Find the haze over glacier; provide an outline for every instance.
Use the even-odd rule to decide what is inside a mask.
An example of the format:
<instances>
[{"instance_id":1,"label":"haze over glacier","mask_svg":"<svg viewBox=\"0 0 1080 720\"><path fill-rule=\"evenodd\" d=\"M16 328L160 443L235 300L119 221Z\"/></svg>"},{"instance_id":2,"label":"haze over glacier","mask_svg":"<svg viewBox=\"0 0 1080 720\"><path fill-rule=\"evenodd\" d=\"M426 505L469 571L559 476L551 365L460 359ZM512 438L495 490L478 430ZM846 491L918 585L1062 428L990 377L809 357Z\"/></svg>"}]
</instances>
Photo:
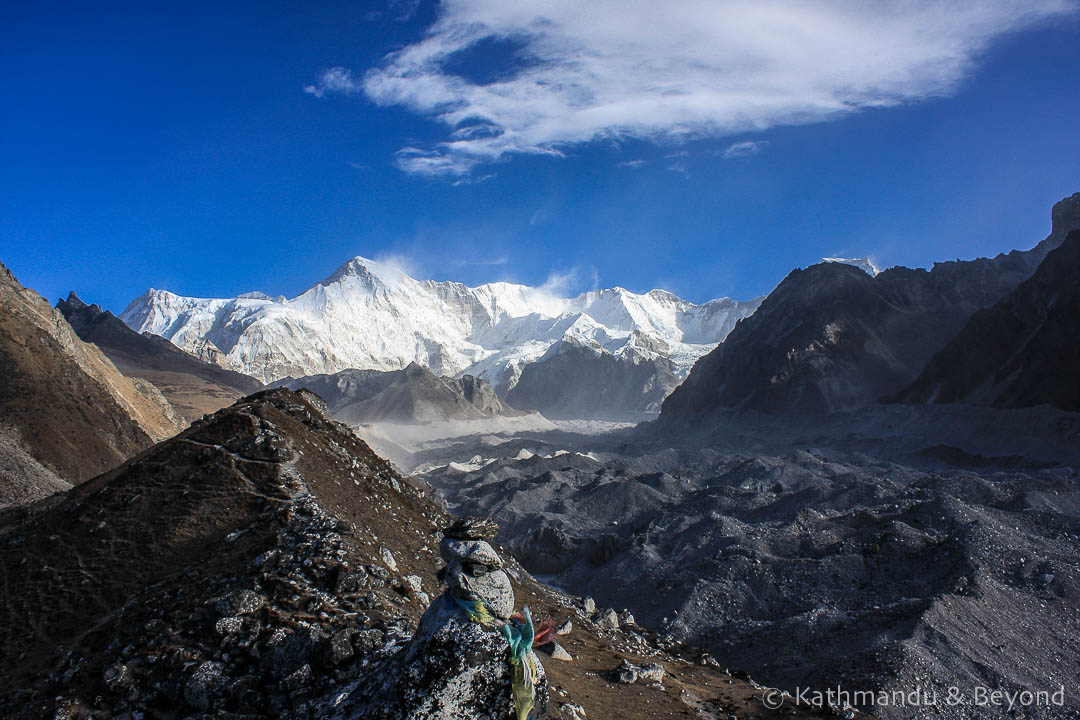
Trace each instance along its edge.
<instances>
[{"instance_id":1,"label":"haze over glacier","mask_svg":"<svg viewBox=\"0 0 1080 720\"><path fill-rule=\"evenodd\" d=\"M233 298L192 298L153 288L131 302L121 317L134 331L154 333L199 356L267 382L349 369L397 370L415 361L444 376L469 374L488 380L501 394L513 388L526 364L544 357L562 342L633 361L664 358L681 380L696 360L723 340L739 320L753 313L763 298L742 301L720 298L697 305L662 289L638 294L619 287L587 292L568 299L546 289L497 281L472 288L460 283L414 279L393 264L355 257L293 299L249 293Z\"/></svg>"}]
</instances>

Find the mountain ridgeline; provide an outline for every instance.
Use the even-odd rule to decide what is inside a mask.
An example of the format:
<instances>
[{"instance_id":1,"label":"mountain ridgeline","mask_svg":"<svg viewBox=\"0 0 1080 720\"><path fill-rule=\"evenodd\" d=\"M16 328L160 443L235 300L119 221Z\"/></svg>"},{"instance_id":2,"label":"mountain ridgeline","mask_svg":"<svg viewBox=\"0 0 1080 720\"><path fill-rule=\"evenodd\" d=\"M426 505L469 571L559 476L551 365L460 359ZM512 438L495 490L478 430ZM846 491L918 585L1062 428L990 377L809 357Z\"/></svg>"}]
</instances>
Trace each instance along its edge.
<instances>
[{"instance_id":1,"label":"mountain ridgeline","mask_svg":"<svg viewBox=\"0 0 1080 720\"><path fill-rule=\"evenodd\" d=\"M549 383L551 369L526 370L535 364L558 368L557 390L581 380L610 374L610 366L633 371L619 374L608 395L591 394L589 415L656 413L661 396L688 373L695 360L722 340L737 321L755 311L759 299L742 302L723 298L696 305L661 289L639 294L618 287L587 292L571 298L558 297L546 289L501 282L472 287L453 282L417 281L392 264L356 257L294 299L272 299L256 292L229 299L197 299L153 289L133 301L120 317L137 332L160 335L201 358L270 383L284 379L333 374L345 370L397 371L416 361L441 377L479 377L505 398L527 374L530 382ZM582 403L556 406L527 385L512 401L522 409L545 409L558 416L572 415ZM559 349L582 346L596 350L591 354L561 353ZM572 355L584 363L583 367L565 363Z\"/></svg>"},{"instance_id":2,"label":"mountain ridgeline","mask_svg":"<svg viewBox=\"0 0 1080 720\"><path fill-rule=\"evenodd\" d=\"M874 277L850 265L826 263L792 271L749 317L739 322L721 345L698 361L687 380L663 402L662 420L678 422L720 410L749 410L777 414L818 414L856 409L898 393L917 379L932 357L958 334L975 312L992 306L1030 277L1053 249L1061 245L1069 231L1080 228L1080 192L1054 205L1052 234L1029 251L1015 251L988 259L936 263L930 271L897 267L886 270ZM904 396L916 400L918 392Z\"/></svg>"},{"instance_id":3,"label":"mountain ridgeline","mask_svg":"<svg viewBox=\"0 0 1080 720\"><path fill-rule=\"evenodd\" d=\"M95 345L82 341L64 317L35 292L22 286L5 266L0 265L0 386L0 476L0 503L26 501L48 494L64 484L81 482L117 465L134 454L181 430L186 424L156 387L142 379L126 377Z\"/></svg>"},{"instance_id":4,"label":"mountain ridgeline","mask_svg":"<svg viewBox=\"0 0 1080 720\"><path fill-rule=\"evenodd\" d=\"M957 335L935 355L916 381L889 400L907 403L945 403L966 402L1002 408L1015 408L1046 404L1065 411L1080 412L1080 231L1071 231L1061 245L1049 253L1032 276L991 307L976 312Z\"/></svg>"},{"instance_id":5,"label":"mountain ridgeline","mask_svg":"<svg viewBox=\"0 0 1080 720\"><path fill-rule=\"evenodd\" d=\"M262 384L253 378L203 361L156 335L136 333L110 312L95 305L87 305L73 291L67 299L58 301L56 306L82 340L95 345L127 376L141 378L154 384L189 422L263 388Z\"/></svg>"}]
</instances>

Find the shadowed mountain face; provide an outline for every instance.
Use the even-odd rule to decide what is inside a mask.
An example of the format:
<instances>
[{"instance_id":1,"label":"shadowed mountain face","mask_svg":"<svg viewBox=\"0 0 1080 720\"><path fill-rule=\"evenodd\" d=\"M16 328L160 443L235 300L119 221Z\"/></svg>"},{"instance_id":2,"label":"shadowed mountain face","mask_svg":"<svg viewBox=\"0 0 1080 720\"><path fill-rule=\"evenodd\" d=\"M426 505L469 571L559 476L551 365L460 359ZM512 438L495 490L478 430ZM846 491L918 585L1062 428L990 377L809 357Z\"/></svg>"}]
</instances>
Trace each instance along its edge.
<instances>
[{"instance_id":1,"label":"shadowed mountain face","mask_svg":"<svg viewBox=\"0 0 1080 720\"><path fill-rule=\"evenodd\" d=\"M1051 251L1033 275L992 307L976 312L958 334L937 353L917 380L891 400L907 403L935 403L968 402L1004 408L1015 408L1046 404L1068 411L1080 411L1080 231L1072 231L1061 246Z\"/></svg>"},{"instance_id":2,"label":"shadowed mountain face","mask_svg":"<svg viewBox=\"0 0 1080 720\"><path fill-rule=\"evenodd\" d=\"M639 353L616 355L564 340L552 348L544 357L525 366L517 383L506 394L506 400L516 408L538 411L550 418L636 419L645 414L657 412L663 400L678 383L671 362L661 355Z\"/></svg>"},{"instance_id":3,"label":"shadowed mountain face","mask_svg":"<svg viewBox=\"0 0 1080 720\"><path fill-rule=\"evenodd\" d=\"M0 717L7 719L122 717L124 713L150 718L260 718L318 720L388 717L365 690L405 677L420 697L439 690L432 675L460 679L466 694L438 696L439 701L466 703L472 668L480 662L503 669L506 703L457 712L458 705L435 705L435 712L407 713L416 720L510 717L509 665L491 652L510 652L500 633L471 626L471 634L490 633L481 658L464 652L439 663L411 655L409 639L431 599L439 593L440 533L453 519L343 426L331 420L323 402L309 393L276 389L258 393L199 421L123 466L46 501L0 515ZM537 619L573 617L573 632L559 639L576 660L569 664L543 656L549 682L568 700L586 705L589 719L635 720L679 716L699 702L720 703L743 716L761 705L752 685L733 679L714 666L680 659L649 644L641 634L599 626L579 609L583 603L537 583L507 553L501 553L519 607L527 603ZM626 658L638 664L661 662L671 671L664 688L637 683L631 691L605 677ZM344 713L344 708L366 704L366 711ZM820 717L801 708L794 717Z\"/></svg>"},{"instance_id":4,"label":"shadowed mountain face","mask_svg":"<svg viewBox=\"0 0 1080 720\"><path fill-rule=\"evenodd\" d=\"M324 398L336 419L351 425L383 422L413 424L521 415L500 400L492 388L484 381L469 375L458 378L440 377L415 362L398 371L346 370L329 375L320 375L280 381L271 387L306 388Z\"/></svg>"},{"instance_id":5,"label":"shadowed mountain face","mask_svg":"<svg viewBox=\"0 0 1080 720\"><path fill-rule=\"evenodd\" d=\"M0 264L0 402L1 434L7 450L20 451L64 480L79 482L114 467L138 452L182 429L185 423L155 386L143 380L125 377L99 349L80 340L64 317L33 291L22 287L8 270ZM9 470L1 469L6 479Z\"/></svg>"},{"instance_id":6,"label":"shadowed mountain face","mask_svg":"<svg viewBox=\"0 0 1080 720\"><path fill-rule=\"evenodd\" d=\"M126 376L143 378L153 383L185 418L190 421L222 408L243 396L259 390L263 385L254 378L207 363L185 352L163 338L153 335L140 335L125 325L120 319L96 305L87 305L73 291L66 300L59 300L56 306L83 341L95 344Z\"/></svg>"},{"instance_id":7,"label":"shadowed mountain face","mask_svg":"<svg viewBox=\"0 0 1080 720\"><path fill-rule=\"evenodd\" d=\"M791 272L750 317L741 321L719 347L697 363L687 380L663 404L664 419L692 417L719 409L750 409L770 413L814 414L858 408L903 388L916 378L936 351L952 338L975 311L994 304L1030 276L1049 251L1063 241L1067 230L1080 228L1080 197L1080 193L1054 205L1052 234L1029 252L1015 251L992 259L936 263L931 271L893 268L874 277L844 264L822 264Z\"/></svg>"}]
</instances>

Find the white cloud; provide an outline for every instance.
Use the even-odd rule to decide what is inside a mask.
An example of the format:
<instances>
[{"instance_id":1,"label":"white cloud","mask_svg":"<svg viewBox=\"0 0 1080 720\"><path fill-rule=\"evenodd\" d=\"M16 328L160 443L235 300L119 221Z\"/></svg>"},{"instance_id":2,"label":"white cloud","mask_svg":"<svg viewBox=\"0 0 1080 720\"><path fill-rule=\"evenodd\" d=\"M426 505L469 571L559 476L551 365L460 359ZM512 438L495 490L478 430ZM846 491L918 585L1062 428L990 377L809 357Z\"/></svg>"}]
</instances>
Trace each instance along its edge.
<instances>
[{"instance_id":1,"label":"white cloud","mask_svg":"<svg viewBox=\"0 0 1080 720\"><path fill-rule=\"evenodd\" d=\"M621 162L616 164L617 167L621 167L633 169L638 169L646 165L648 161L641 159L638 159L629 161Z\"/></svg>"},{"instance_id":2,"label":"white cloud","mask_svg":"<svg viewBox=\"0 0 1080 720\"><path fill-rule=\"evenodd\" d=\"M826 120L865 108L895 105L952 93L995 37L1077 10L1077 0L949 0L672 0L668 2L627 2L623 0L443 0L438 18L420 41L392 54L362 77L363 90L377 105L400 105L446 124L448 138L430 149L407 148L397 162L408 173L461 176L479 165L515 153L558 155L575 143L632 137L660 141L724 136L777 126ZM514 42L524 62L490 72L491 82L476 82L446 69L482 40ZM305 90L319 96L329 92L355 92L357 84L345 70L334 68Z\"/></svg>"},{"instance_id":3,"label":"white cloud","mask_svg":"<svg viewBox=\"0 0 1080 720\"><path fill-rule=\"evenodd\" d=\"M544 283L535 289L535 291L552 298L564 298L571 297L583 291L595 289L599 286L599 279L597 271L591 267L574 266L564 271L552 271Z\"/></svg>"},{"instance_id":4,"label":"white cloud","mask_svg":"<svg viewBox=\"0 0 1080 720\"><path fill-rule=\"evenodd\" d=\"M362 90L362 84L354 79L350 70L342 67L334 67L324 71L320 75L316 84L305 86L303 91L320 98L329 93L353 94Z\"/></svg>"},{"instance_id":5,"label":"white cloud","mask_svg":"<svg viewBox=\"0 0 1080 720\"><path fill-rule=\"evenodd\" d=\"M768 145L768 141L741 141L733 144L726 148L722 154L722 159L732 159L753 156L760 152Z\"/></svg>"}]
</instances>

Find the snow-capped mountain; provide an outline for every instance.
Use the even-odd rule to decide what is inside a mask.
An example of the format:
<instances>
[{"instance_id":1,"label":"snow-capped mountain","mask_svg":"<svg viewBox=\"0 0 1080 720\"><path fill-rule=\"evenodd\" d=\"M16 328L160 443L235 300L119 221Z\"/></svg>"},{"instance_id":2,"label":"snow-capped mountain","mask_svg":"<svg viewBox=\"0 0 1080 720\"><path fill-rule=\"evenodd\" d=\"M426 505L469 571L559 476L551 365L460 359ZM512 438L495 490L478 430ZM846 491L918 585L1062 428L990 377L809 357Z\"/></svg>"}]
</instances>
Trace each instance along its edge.
<instances>
[{"instance_id":1,"label":"snow-capped mountain","mask_svg":"<svg viewBox=\"0 0 1080 720\"><path fill-rule=\"evenodd\" d=\"M227 299L191 298L152 288L132 302L120 317L134 330L164 336L178 346L208 360L268 382L285 378L338 372L346 368L396 370L416 361L442 376L475 375L504 393L513 387L525 365L544 356L557 343L565 340L622 358L664 358L679 378L685 377L695 361L724 339L738 320L751 314L762 300L739 301L723 298L696 305L661 289L639 295L619 287L563 298L539 288L502 282L470 287L460 283L416 280L393 265L356 257L295 298L271 298L258 292Z\"/></svg>"}]
</instances>

